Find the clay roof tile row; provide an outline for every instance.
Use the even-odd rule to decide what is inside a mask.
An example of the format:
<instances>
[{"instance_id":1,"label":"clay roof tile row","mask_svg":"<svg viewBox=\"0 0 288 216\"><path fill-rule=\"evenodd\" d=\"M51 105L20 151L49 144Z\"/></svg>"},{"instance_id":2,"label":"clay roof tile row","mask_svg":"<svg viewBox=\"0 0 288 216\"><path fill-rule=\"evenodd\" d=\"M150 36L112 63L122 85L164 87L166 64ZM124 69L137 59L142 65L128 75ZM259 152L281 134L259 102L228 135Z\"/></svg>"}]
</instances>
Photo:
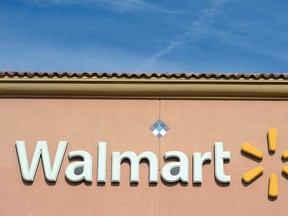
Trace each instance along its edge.
<instances>
[{"instance_id":1,"label":"clay roof tile row","mask_svg":"<svg viewBox=\"0 0 288 216\"><path fill-rule=\"evenodd\" d=\"M113 73L103 72L0 72L0 78L8 77L11 78L17 77L24 78L22 77L35 78L65 78L63 77L72 78L114 78L112 77L119 78L137 78L141 79L160 78L166 78L171 79L175 78L192 79L237 79L269 79L281 79L288 80L288 73L119 73L111 72Z\"/></svg>"}]
</instances>

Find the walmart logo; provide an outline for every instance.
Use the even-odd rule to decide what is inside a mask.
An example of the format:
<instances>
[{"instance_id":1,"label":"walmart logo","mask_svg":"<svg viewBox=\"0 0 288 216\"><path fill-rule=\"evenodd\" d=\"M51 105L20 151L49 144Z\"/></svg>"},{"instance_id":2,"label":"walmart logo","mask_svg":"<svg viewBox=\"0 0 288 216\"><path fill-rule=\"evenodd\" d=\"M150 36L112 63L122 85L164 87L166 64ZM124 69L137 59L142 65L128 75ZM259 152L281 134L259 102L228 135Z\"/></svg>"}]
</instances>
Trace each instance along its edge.
<instances>
[{"instance_id":1,"label":"walmart logo","mask_svg":"<svg viewBox=\"0 0 288 216\"><path fill-rule=\"evenodd\" d=\"M97 162L97 182L104 183L107 181L107 166L108 160L111 160L111 182L120 183L121 171L121 165L123 160L129 160L130 164L130 183L139 183L139 167L142 160L147 160L149 163L149 183L158 183L159 177L167 183L176 183L180 181L188 185L189 179L189 158L184 152L175 150L171 151L163 152L163 157L165 162L160 170L159 165L163 164L159 162L158 155L148 150L138 154L130 150L122 152L109 150L112 156L107 157L108 151L108 142L98 142ZM25 141L16 141L16 150L19 162L21 174L24 181L33 182L41 159L46 181L56 182L69 141L59 141L53 164L51 160L47 141L37 141L30 165L29 164ZM193 152L192 157L192 182L195 184L202 184L203 180L203 168L206 162L214 161L214 175L217 182L223 184L230 184L231 180L231 176L225 172L225 163L231 159L231 152L224 149L224 143L219 141L214 143L214 151L202 152ZM84 159L80 161L74 161L67 166L65 172L66 179L71 182L92 182L93 174L93 165L92 155L88 152L81 150L71 151L68 154L69 159L76 158ZM160 119L150 127L150 131L159 139L165 135L169 129L168 125ZM265 171L263 166L258 166L243 174L242 178L243 182L250 184ZM259 149L248 143L244 143L241 149L242 152L261 161L263 158L263 154ZM278 196L278 183L276 173L271 173L269 178L268 197L276 199ZM277 130L271 127L268 131L268 149L269 153L275 153L277 145ZM288 149L281 156L283 160L288 160ZM284 166L282 169L283 174L288 176L288 166Z\"/></svg>"},{"instance_id":2,"label":"walmart logo","mask_svg":"<svg viewBox=\"0 0 288 216\"><path fill-rule=\"evenodd\" d=\"M242 180L246 183L250 183L262 174L264 170L263 166L259 166L247 172L242 176ZM271 173L269 179L269 183L268 196L272 198L277 198L278 196L278 186L277 175L273 173ZM248 143L244 143L241 150L245 153L251 156L260 160L264 159L263 158L263 153L252 145ZM277 143L277 130L273 128L270 128L268 132L268 148L269 152L273 153L276 151ZM286 150L282 155L283 160L284 159L288 159L288 150ZM281 170L284 174L288 175L288 166L283 166L285 167Z\"/></svg>"}]
</instances>

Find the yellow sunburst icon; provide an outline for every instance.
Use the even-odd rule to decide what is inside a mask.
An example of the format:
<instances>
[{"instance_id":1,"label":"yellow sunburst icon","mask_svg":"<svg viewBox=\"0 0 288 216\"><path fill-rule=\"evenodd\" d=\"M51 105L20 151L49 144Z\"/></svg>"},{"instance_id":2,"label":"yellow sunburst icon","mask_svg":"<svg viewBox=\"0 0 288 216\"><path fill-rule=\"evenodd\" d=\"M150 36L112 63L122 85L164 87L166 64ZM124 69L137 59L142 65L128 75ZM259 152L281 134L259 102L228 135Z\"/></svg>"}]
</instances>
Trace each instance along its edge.
<instances>
[{"instance_id":1,"label":"yellow sunburst icon","mask_svg":"<svg viewBox=\"0 0 288 216\"><path fill-rule=\"evenodd\" d=\"M250 183L255 179L262 174L264 170L263 166L259 166L243 174L242 179L245 183ZM278 196L278 186L277 175L273 173L271 173L269 179L269 183L268 196L272 198L277 198ZM263 159L263 153L252 145L248 143L244 143L242 147L241 151L255 158L259 159ZM272 153L276 151L277 143L277 130L274 128L270 128L268 131L268 148L269 152L273 152ZM282 155L283 160L284 159L288 159L288 150L286 150ZM288 166L284 166L283 170L281 171L285 174L288 175Z\"/></svg>"}]
</instances>

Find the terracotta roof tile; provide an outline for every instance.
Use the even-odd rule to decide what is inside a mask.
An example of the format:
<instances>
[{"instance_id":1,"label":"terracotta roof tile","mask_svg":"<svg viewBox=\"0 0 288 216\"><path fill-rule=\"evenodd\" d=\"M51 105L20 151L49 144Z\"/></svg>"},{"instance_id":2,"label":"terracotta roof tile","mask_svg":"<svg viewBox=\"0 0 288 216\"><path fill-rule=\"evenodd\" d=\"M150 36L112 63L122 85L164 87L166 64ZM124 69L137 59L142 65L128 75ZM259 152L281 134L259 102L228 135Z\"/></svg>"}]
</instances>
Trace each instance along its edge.
<instances>
[{"instance_id":1,"label":"terracotta roof tile","mask_svg":"<svg viewBox=\"0 0 288 216\"><path fill-rule=\"evenodd\" d=\"M9 77L9 78L18 77L25 77L32 78L36 77L43 78L45 77L50 78L60 78L64 77L69 78L86 78L84 77L91 78L133 78L145 79L154 78L172 78L195 79L230 79L234 80L241 79L281 79L288 80L288 73L118 73L114 72L110 73L106 72L7 72L3 71L5 72L0 72L0 78Z\"/></svg>"}]
</instances>

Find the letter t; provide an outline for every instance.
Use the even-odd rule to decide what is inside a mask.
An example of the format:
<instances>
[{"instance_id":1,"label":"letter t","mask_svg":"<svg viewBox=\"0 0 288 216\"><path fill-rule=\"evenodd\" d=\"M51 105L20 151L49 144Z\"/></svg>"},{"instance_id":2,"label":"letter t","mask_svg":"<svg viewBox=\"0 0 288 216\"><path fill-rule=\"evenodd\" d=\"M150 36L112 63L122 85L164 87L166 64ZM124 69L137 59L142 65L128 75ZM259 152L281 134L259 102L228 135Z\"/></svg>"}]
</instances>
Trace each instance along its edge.
<instances>
[{"instance_id":1,"label":"letter t","mask_svg":"<svg viewBox=\"0 0 288 216\"><path fill-rule=\"evenodd\" d=\"M224 172L224 160L230 160L230 152L228 151L223 151L223 142L215 142L215 150L214 154L215 166L215 176L217 180L221 183L230 183L231 179L232 178L228 175L225 175Z\"/></svg>"}]
</instances>

